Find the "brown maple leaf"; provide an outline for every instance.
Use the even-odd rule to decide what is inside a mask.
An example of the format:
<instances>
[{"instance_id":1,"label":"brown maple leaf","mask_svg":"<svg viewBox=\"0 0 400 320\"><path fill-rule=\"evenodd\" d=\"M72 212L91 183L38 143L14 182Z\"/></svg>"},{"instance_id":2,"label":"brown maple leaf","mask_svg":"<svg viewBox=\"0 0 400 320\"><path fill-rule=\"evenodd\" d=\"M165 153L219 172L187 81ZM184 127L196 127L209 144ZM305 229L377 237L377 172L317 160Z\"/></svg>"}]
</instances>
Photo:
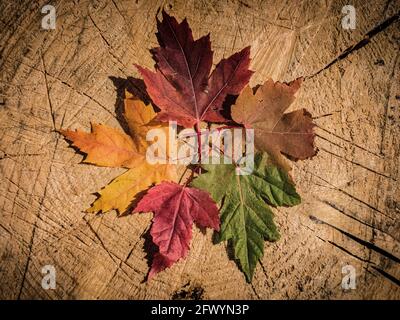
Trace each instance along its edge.
<instances>
[{"instance_id":1,"label":"brown maple leaf","mask_svg":"<svg viewBox=\"0 0 400 320\"><path fill-rule=\"evenodd\" d=\"M293 160L302 160L313 157L317 152L314 144L315 134L313 129L315 125L312 120L311 114L305 109L300 109L288 113L284 113L295 99L295 95L301 84L302 79L298 79L288 84L281 83L268 80L254 92L248 85L241 93L232 109L232 119L248 128L254 128L255 146L258 150L268 152L275 160L278 164L286 170L292 169L286 160L282 157L282 153Z\"/></svg>"}]
</instances>

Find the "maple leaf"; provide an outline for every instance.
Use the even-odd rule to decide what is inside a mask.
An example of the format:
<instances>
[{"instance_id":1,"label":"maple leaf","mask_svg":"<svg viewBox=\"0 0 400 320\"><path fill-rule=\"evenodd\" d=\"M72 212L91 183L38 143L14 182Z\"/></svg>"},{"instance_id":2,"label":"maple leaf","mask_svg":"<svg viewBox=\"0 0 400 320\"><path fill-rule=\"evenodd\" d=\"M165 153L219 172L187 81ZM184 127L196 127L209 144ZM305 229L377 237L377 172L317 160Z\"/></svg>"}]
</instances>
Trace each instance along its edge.
<instances>
[{"instance_id":1,"label":"maple leaf","mask_svg":"<svg viewBox=\"0 0 400 320\"><path fill-rule=\"evenodd\" d=\"M154 243L158 246L159 251L154 257L151 269L149 273L149 279L159 272L170 266L181 258L186 256L189 249L190 242L192 235L192 226L194 221L199 226L212 228L219 231L219 223L218 208L207 192L175 183L171 182L163 182L148 190L146 195L141 199L134 210L134 212L154 212L153 224L150 231Z\"/></svg>"},{"instance_id":2,"label":"maple leaf","mask_svg":"<svg viewBox=\"0 0 400 320\"><path fill-rule=\"evenodd\" d=\"M124 108L124 117L128 125L131 137L134 141L137 148L143 154L149 143L146 140L146 134L150 129L162 127L166 128L166 126L162 124L155 121L154 120L157 114L151 105L146 105L139 99L128 91L125 91Z\"/></svg>"},{"instance_id":3,"label":"maple leaf","mask_svg":"<svg viewBox=\"0 0 400 320\"><path fill-rule=\"evenodd\" d=\"M156 119L162 121L172 120L185 127L190 127L202 121L217 122L226 122L227 120L221 115L222 105L227 95L238 95L248 82L253 72L249 70L250 58L250 46L226 59L221 60L210 75L213 55L209 35L194 41L191 30L185 18L181 23L163 11L163 21L161 22L157 19L158 32L157 37L160 46L151 50L154 59L156 63L154 72L142 67L136 66L143 77L148 93L152 100L161 110Z\"/></svg>"},{"instance_id":4,"label":"maple leaf","mask_svg":"<svg viewBox=\"0 0 400 320\"><path fill-rule=\"evenodd\" d=\"M255 147L260 151L265 151L269 153L281 167L288 171L291 169L289 165L282 156L283 154L294 160L302 160L313 157L317 151L314 145L315 134L313 131L314 125L311 115L305 108L288 113L284 113L295 99L294 95L299 88L302 80L298 79L288 84L281 83L268 80L253 93L253 90L247 86L238 97L231 111L233 120L238 123L242 124L247 128L254 128Z\"/></svg>"},{"instance_id":5,"label":"maple leaf","mask_svg":"<svg viewBox=\"0 0 400 320\"><path fill-rule=\"evenodd\" d=\"M113 180L111 183L98 192L100 196L87 211L88 212L96 213L101 211L106 212L115 209L121 214L125 212L131 205L136 195L145 190L150 186L165 180L169 180L173 181L177 179L177 175L174 166L170 165L152 165L145 162L143 162L133 169L127 171Z\"/></svg>"},{"instance_id":6,"label":"maple leaf","mask_svg":"<svg viewBox=\"0 0 400 320\"><path fill-rule=\"evenodd\" d=\"M95 213L102 211L104 212L115 209L121 214L126 211L135 199L136 195L145 190L150 186L165 180L177 180L176 166L165 164L159 164L151 165L146 161L145 154L148 143L145 139L146 133L150 128L159 127L168 128L163 124L154 122L155 113L151 105L146 105L140 100L126 92L124 116L128 124L130 131L130 136L119 130L103 125L92 125L92 133L82 132L84 131L62 130L60 131L72 144L87 155L85 162L101 166L130 168L124 173L115 179L103 189L99 191L100 196L87 211Z\"/></svg>"},{"instance_id":7,"label":"maple leaf","mask_svg":"<svg viewBox=\"0 0 400 320\"><path fill-rule=\"evenodd\" d=\"M87 157L82 162L87 163L94 164L99 166L116 167L134 168L144 160L144 156L139 151L131 137L120 130L100 124L91 124L91 133L89 133L77 130L59 130L66 138L66 139L71 141L73 146L77 147L80 151L86 153Z\"/></svg>"},{"instance_id":8,"label":"maple leaf","mask_svg":"<svg viewBox=\"0 0 400 320\"><path fill-rule=\"evenodd\" d=\"M259 153L255 155L253 172L249 175L236 175L237 166L222 164L202 166L207 172L194 179L191 186L208 191L217 203L222 203L221 214L221 229L218 241L229 240L233 242L235 258L239 261L241 267L248 281L251 281L257 261L263 256L264 248L264 238L272 242L279 238L279 233L273 221L273 213L267 204L274 206L293 206L299 204L301 200L288 176L284 171L268 162L268 155Z\"/></svg>"},{"instance_id":9,"label":"maple leaf","mask_svg":"<svg viewBox=\"0 0 400 320\"><path fill-rule=\"evenodd\" d=\"M102 124L92 124L91 132L64 130L59 131L76 147L87 155L83 162L103 166L128 168L126 172L116 178L99 192L99 197L87 211L95 213L115 209L121 214L136 202L133 213L153 211L154 215L150 233L159 250L154 256L148 278L171 266L188 253L194 223L201 227L208 227L220 232L219 241L229 240L233 243L235 256L247 280L251 281L258 260L263 256L265 239L275 241L280 237L270 207L298 205L301 200L287 172L290 168L283 155L293 160L306 159L316 155L314 127L310 113L303 109L285 113L294 100L294 96L301 83L301 79L285 84L269 80L253 91L247 84L253 72L249 70L250 58L250 46L225 59L221 59L212 72L213 56L209 34L195 40L186 19L180 22L163 11L163 21L157 20L157 38L160 46L150 50L155 63L155 72L136 65L144 80L147 93L160 110L157 114L151 105L147 105L126 91L124 116L129 128L129 134ZM196 127L198 162L201 163L202 147L202 126L209 126L211 122L226 122L223 107L227 95L239 95L231 111L232 119L246 128L255 129L255 146L261 153L255 154L254 169L246 175L238 175L238 164L202 165L206 172L202 174L200 166L188 167L192 173L184 185L177 184L177 166L169 164L150 164L146 159L149 143L146 139L148 131L155 128L164 130L165 136L176 138L176 132L170 132L165 122L174 121L184 127ZM175 143L167 144L162 154L168 154L171 147L171 158L176 156L175 147L186 143L192 149L191 140L180 137ZM221 207L221 227L217 202ZM145 195L139 200L137 196L146 190ZM180 154L180 156L191 158L190 154ZM216 152L225 152L216 146ZM221 131L230 127L216 128ZM271 157L278 166L270 162ZM200 175L193 180L195 173ZM207 148L209 141L204 141Z\"/></svg>"}]
</instances>

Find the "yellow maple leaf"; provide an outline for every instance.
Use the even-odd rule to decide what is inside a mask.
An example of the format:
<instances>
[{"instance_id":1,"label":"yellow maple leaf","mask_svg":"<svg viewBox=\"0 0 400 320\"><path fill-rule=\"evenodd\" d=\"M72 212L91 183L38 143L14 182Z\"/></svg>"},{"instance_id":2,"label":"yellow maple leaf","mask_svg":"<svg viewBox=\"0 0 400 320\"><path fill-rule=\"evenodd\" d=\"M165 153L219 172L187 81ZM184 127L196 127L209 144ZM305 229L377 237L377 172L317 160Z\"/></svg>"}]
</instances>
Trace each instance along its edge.
<instances>
[{"instance_id":1,"label":"yellow maple leaf","mask_svg":"<svg viewBox=\"0 0 400 320\"><path fill-rule=\"evenodd\" d=\"M125 212L127 208L131 206L135 199L135 196L149 187L150 185L159 183L166 180L175 181L177 176L174 166L170 165L151 165L146 162L142 162L139 166L134 169L130 169L116 178L108 185L106 187L99 191L100 196L87 211L88 212L96 213L101 211L104 212L115 209L121 214Z\"/></svg>"},{"instance_id":2,"label":"yellow maple leaf","mask_svg":"<svg viewBox=\"0 0 400 320\"><path fill-rule=\"evenodd\" d=\"M135 143L137 148L142 151L147 148L148 144L146 140L146 135L147 131L153 128L160 127L165 127L165 124L158 122L152 121L156 117L156 113L151 105L152 104L146 105L139 99L127 91L126 90L124 104L125 102L124 115L127 122L129 129L131 135Z\"/></svg>"},{"instance_id":3,"label":"yellow maple leaf","mask_svg":"<svg viewBox=\"0 0 400 320\"><path fill-rule=\"evenodd\" d=\"M152 128L161 128L168 130L167 124L154 122L155 112L151 105L146 105L136 97L126 92L124 116L129 127L130 136L119 130L103 125L92 125L92 133L80 131L66 130L60 131L72 144L87 155L83 162L101 166L130 168L126 172L116 178L108 185L99 192L100 196L87 211L93 213L104 212L115 209L122 215L133 204L137 195L152 185L165 181L178 181L177 166L169 164L149 164L146 160L145 155L148 144L146 140L146 132Z\"/></svg>"}]
</instances>

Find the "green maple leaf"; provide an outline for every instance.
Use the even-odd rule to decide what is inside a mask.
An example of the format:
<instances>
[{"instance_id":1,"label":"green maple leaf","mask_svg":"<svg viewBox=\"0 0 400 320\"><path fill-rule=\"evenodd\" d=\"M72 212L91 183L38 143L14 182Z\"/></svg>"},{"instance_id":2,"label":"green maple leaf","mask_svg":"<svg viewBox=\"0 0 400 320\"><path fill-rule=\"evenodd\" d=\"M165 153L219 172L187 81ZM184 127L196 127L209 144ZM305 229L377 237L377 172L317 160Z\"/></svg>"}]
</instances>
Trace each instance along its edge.
<instances>
[{"instance_id":1,"label":"green maple leaf","mask_svg":"<svg viewBox=\"0 0 400 320\"><path fill-rule=\"evenodd\" d=\"M242 270L245 274L248 281L251 281L257 261L263 256L264 248L264 239L275 241L279 239L279 233L273 219L273 213L268 205L277 206L293 206L299 204L301 200L287 174L276 166L268 162L268 156L264 154L255 154L254 169L251 175L236 175L236 166L232 164L202 165L207 172L202 174L192 182L192 186L208 191L216 202L222 204L221 212L221 228L218 241L231 240L233 244L235 257L239 262Z\"/></svg>"}]
</instances>

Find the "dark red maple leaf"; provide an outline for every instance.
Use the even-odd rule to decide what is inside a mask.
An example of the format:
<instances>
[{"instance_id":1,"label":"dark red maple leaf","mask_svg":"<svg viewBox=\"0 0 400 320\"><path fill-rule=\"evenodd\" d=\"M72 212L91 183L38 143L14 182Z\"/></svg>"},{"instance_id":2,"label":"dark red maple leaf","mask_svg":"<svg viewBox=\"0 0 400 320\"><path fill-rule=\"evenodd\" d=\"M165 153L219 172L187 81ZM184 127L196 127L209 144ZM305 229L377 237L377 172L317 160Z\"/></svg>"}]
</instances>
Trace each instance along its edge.
<instances>
[{"instance_id":1,"label":"dark red maple leaf","mask_svg":"<svg viewBox=\"0 0 400 320\"><path fill-rule=\"evenodd\" d=\"M151 188L147 193L139 202L133 212L154 212L153 224L150 231L154 243L159 247L159 253L155 254L149 276L149 278L168 267L187 254L192 236L192 228L193 222L202 227L209 227L219 231L219 220L218 209L215 203L207 192L175 183L171 182L164 182Z\"/></svg>"},{"instance_id":2,"label":"dark red maple leaf","mask_svg":"<svg viewBox=\"0 0 400 320\"><path fill-rule=\"evenodd\" d=\"M210 75L213 57L209 34L195 41L186 19L180 23L164 11L162 23L157 19L158 32L157 37L160 46L151 50L155 63L155 73L137 65L146 85L148 93L153 101L161 110L157 118L162 121L172 120L185 127L191 127L201 121L218 122L224 122L228 121L221 114L223 102L228 94L233 95L239 94L249 80L253 72L249 70L250 58L250 47L245 48L226 59L221 60Z\"/></svg>"}]
</instances>

